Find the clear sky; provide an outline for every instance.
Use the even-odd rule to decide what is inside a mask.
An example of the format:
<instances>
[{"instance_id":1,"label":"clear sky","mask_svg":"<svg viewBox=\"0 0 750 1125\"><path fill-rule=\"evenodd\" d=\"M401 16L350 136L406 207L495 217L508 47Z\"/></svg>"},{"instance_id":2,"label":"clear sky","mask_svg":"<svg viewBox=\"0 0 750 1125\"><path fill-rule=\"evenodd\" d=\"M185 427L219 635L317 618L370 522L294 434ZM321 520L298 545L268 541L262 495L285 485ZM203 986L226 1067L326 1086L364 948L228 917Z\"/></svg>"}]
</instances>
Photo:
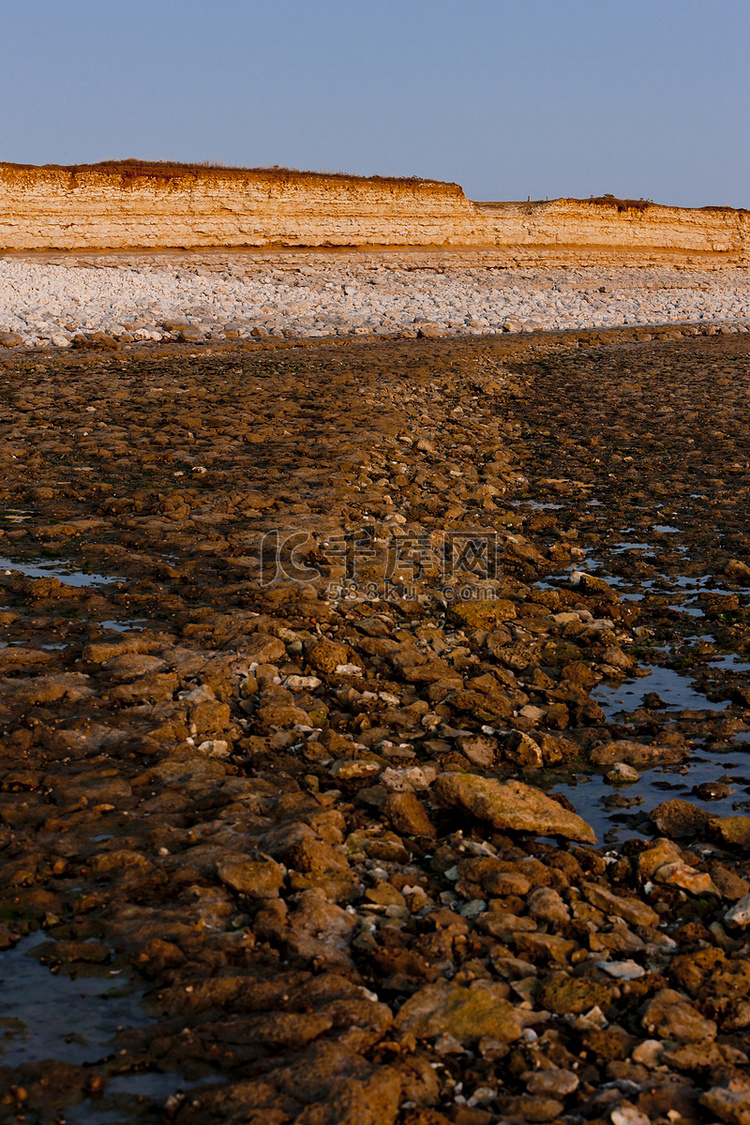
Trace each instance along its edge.
<instances>
[{"instance_id":1,"label":"clear sky","mask_svg":"<svg viewBox=\"0 0 750 1125\"><path fill-rule=\"evenodd\" d=\"M750 2L746 0L0 0L3 58L0 67L0 160L23 163L80 163L131 157L416 176L458 181L473 200L494 200L613 194L687 206L715 204L750 207Z\"/></svg>"}]
</instances>

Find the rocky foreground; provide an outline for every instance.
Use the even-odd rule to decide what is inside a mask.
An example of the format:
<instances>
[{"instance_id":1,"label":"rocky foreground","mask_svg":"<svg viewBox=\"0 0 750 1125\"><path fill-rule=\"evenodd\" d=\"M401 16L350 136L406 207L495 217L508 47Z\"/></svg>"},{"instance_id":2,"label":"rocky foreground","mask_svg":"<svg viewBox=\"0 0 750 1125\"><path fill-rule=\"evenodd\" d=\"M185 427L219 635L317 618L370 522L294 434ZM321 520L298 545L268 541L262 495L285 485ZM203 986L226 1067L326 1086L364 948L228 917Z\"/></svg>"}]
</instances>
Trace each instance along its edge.
<instances>
[{"instance_id":1,"label":"rocky foreground","mask_svg":"<svg viewBox=\"0 0 750 1125\"><path fill-rule=\"evenodd\" d=\"M3 1120L360 1125L581 1121L631 1125L750 1121L750 941L746 735L750 728L750 543L748 539L750 346L744 336L673 339L674 333L626 331L485 339L248 343L17 355L0 359L0 419L3 429L0 697L0 975L6 995L27 948L47 982L70 980L69 1022L47 1028L8 1019L0 1053ZM78 1015L83 983L110 979L145 1005L105 1044ZM603 688L640 684L649 673L685 677L705 706L673 706L652 689L625 714L605 706ZM613 842L603 851L588 790L606 773ZM726 760L725 774L690 790L689 774L698 751ZM652 774L681 795L646 808L638 784ZM59 1032L60 1050L28 1044Z\"/></svg>"}]
</instances>

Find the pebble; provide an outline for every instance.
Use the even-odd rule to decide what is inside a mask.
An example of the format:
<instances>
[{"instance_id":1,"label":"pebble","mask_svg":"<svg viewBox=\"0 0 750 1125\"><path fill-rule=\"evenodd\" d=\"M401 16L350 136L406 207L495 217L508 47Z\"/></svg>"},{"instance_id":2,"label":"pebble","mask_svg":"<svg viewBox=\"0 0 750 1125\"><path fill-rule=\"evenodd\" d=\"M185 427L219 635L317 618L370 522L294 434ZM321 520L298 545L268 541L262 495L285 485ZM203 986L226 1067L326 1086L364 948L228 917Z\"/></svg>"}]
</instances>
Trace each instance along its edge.
<instances>
[{"instance_id":1,"label":"pebble","mask_svg":"<svg viewBox=\"0 0 750 1125\"><path fill-rule=\"evenodd\" d=\"M726 912L723 919L729 924L733 926L744 927L750 924L750 893L731 906Z\"/></svg>"},{"instance_id":2,"label":"pebble","mask_svg":"<svg viewBox=\"0 0 750 1125\"><path fill-rule=\"evenodd\" d=\"M624 762L616 762L606 774L606 779L615 784L630 784L640 780L641 776L635 768Z\"/></svg>"},{"instance_id":3,"label":"pebble","mask_svg":"<svg viewBox=\"0 0 750 1125\"><path fill-rule=\"evenodd\" d=\"M449 251L436 257L416 251L344 252L332 258L314 251L268 254L210 251L187 256L178 252L109 254L105 253L31 254L0 258L0 347L26 346L83 347L95 333L111 337L112 344L169 339L198 343L206 339L403 334L427 338L555 329L579 329L662 324L702 325L709 331L745 331L750 327L750 282L746 271L732 268L714 270L656 267L635 268L501 269L490 252Z\"/></svg>"},{"instance_id":4,"label":"pebble","mask_svg":"<svg viewBox=\"0 0 750 1125\"><path fill-rule=\"evenodd\" d=\"M622 962L606 962L601 964L601 968L609 975L616 979L623 980L635 980L645 975L645 970L634 961L629 960Z\"/></svg>"},{"instance_id":5,"label":"pebble","mask_svg":"<svg viewBox=\"0 0 750 1125\"><path fill-rule=\"evenodd\" d=\"M613 1110L610 1116L612 1125L650 1125L650 1118L634 1106L627 1103L623 1103Z\"/></svg>"}]
</instances>

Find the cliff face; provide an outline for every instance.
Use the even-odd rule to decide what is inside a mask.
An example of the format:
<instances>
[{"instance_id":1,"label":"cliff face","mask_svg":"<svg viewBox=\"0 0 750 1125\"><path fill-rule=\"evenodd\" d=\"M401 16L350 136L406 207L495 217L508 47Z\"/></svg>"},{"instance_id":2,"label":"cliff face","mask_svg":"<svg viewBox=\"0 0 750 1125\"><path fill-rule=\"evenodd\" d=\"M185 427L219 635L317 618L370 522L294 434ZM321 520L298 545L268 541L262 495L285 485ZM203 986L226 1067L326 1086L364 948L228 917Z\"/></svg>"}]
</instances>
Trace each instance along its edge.
<instances>
[{"instance_id":1,"label":"cliff face","mask_svg":"<svg viewBox=\"0 0 750 1125\"><path fill-rule=\"evenodd\" d=\"M156 174L90 169L35 168L0 164L0 250L269 246L491 246L656 249L725 255L734 262L748 260L750 249L750 213L726 209L696 210L656 206L617 207L616 202L557 200L545 203L471 203L457 185L413 180L362 179L314 174L201 170Z\"/></svg>"}]
</instances>

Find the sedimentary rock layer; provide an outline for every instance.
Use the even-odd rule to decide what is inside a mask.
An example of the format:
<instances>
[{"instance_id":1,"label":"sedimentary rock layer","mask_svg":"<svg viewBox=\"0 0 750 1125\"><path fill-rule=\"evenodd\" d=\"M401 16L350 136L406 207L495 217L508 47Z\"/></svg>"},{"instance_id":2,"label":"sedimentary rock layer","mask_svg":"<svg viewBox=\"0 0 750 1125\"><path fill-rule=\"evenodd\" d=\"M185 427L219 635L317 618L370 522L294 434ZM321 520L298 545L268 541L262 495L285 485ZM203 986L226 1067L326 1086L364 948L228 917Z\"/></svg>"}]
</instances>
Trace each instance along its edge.
<instances>
[{"instance_id":1,"label":"sedimentary rock layer","mask_svg":"<svg viewBox=\"0 0 750 1125\"><path fill-rule=\"evenodd\" d=\"M545 247L566 250L575 262L577 251L604 248L718 255L733 262L748 261L750 213L726 208L688 209L616 200L559 200L522 203L474 203L458 185L431 181L349 177L317 174L132 165L126 164L103 167L63 168L0 164L0 250L213 246L346 246L359 245L422 246L439 245Z\"/></svg>"}]
</instances>

